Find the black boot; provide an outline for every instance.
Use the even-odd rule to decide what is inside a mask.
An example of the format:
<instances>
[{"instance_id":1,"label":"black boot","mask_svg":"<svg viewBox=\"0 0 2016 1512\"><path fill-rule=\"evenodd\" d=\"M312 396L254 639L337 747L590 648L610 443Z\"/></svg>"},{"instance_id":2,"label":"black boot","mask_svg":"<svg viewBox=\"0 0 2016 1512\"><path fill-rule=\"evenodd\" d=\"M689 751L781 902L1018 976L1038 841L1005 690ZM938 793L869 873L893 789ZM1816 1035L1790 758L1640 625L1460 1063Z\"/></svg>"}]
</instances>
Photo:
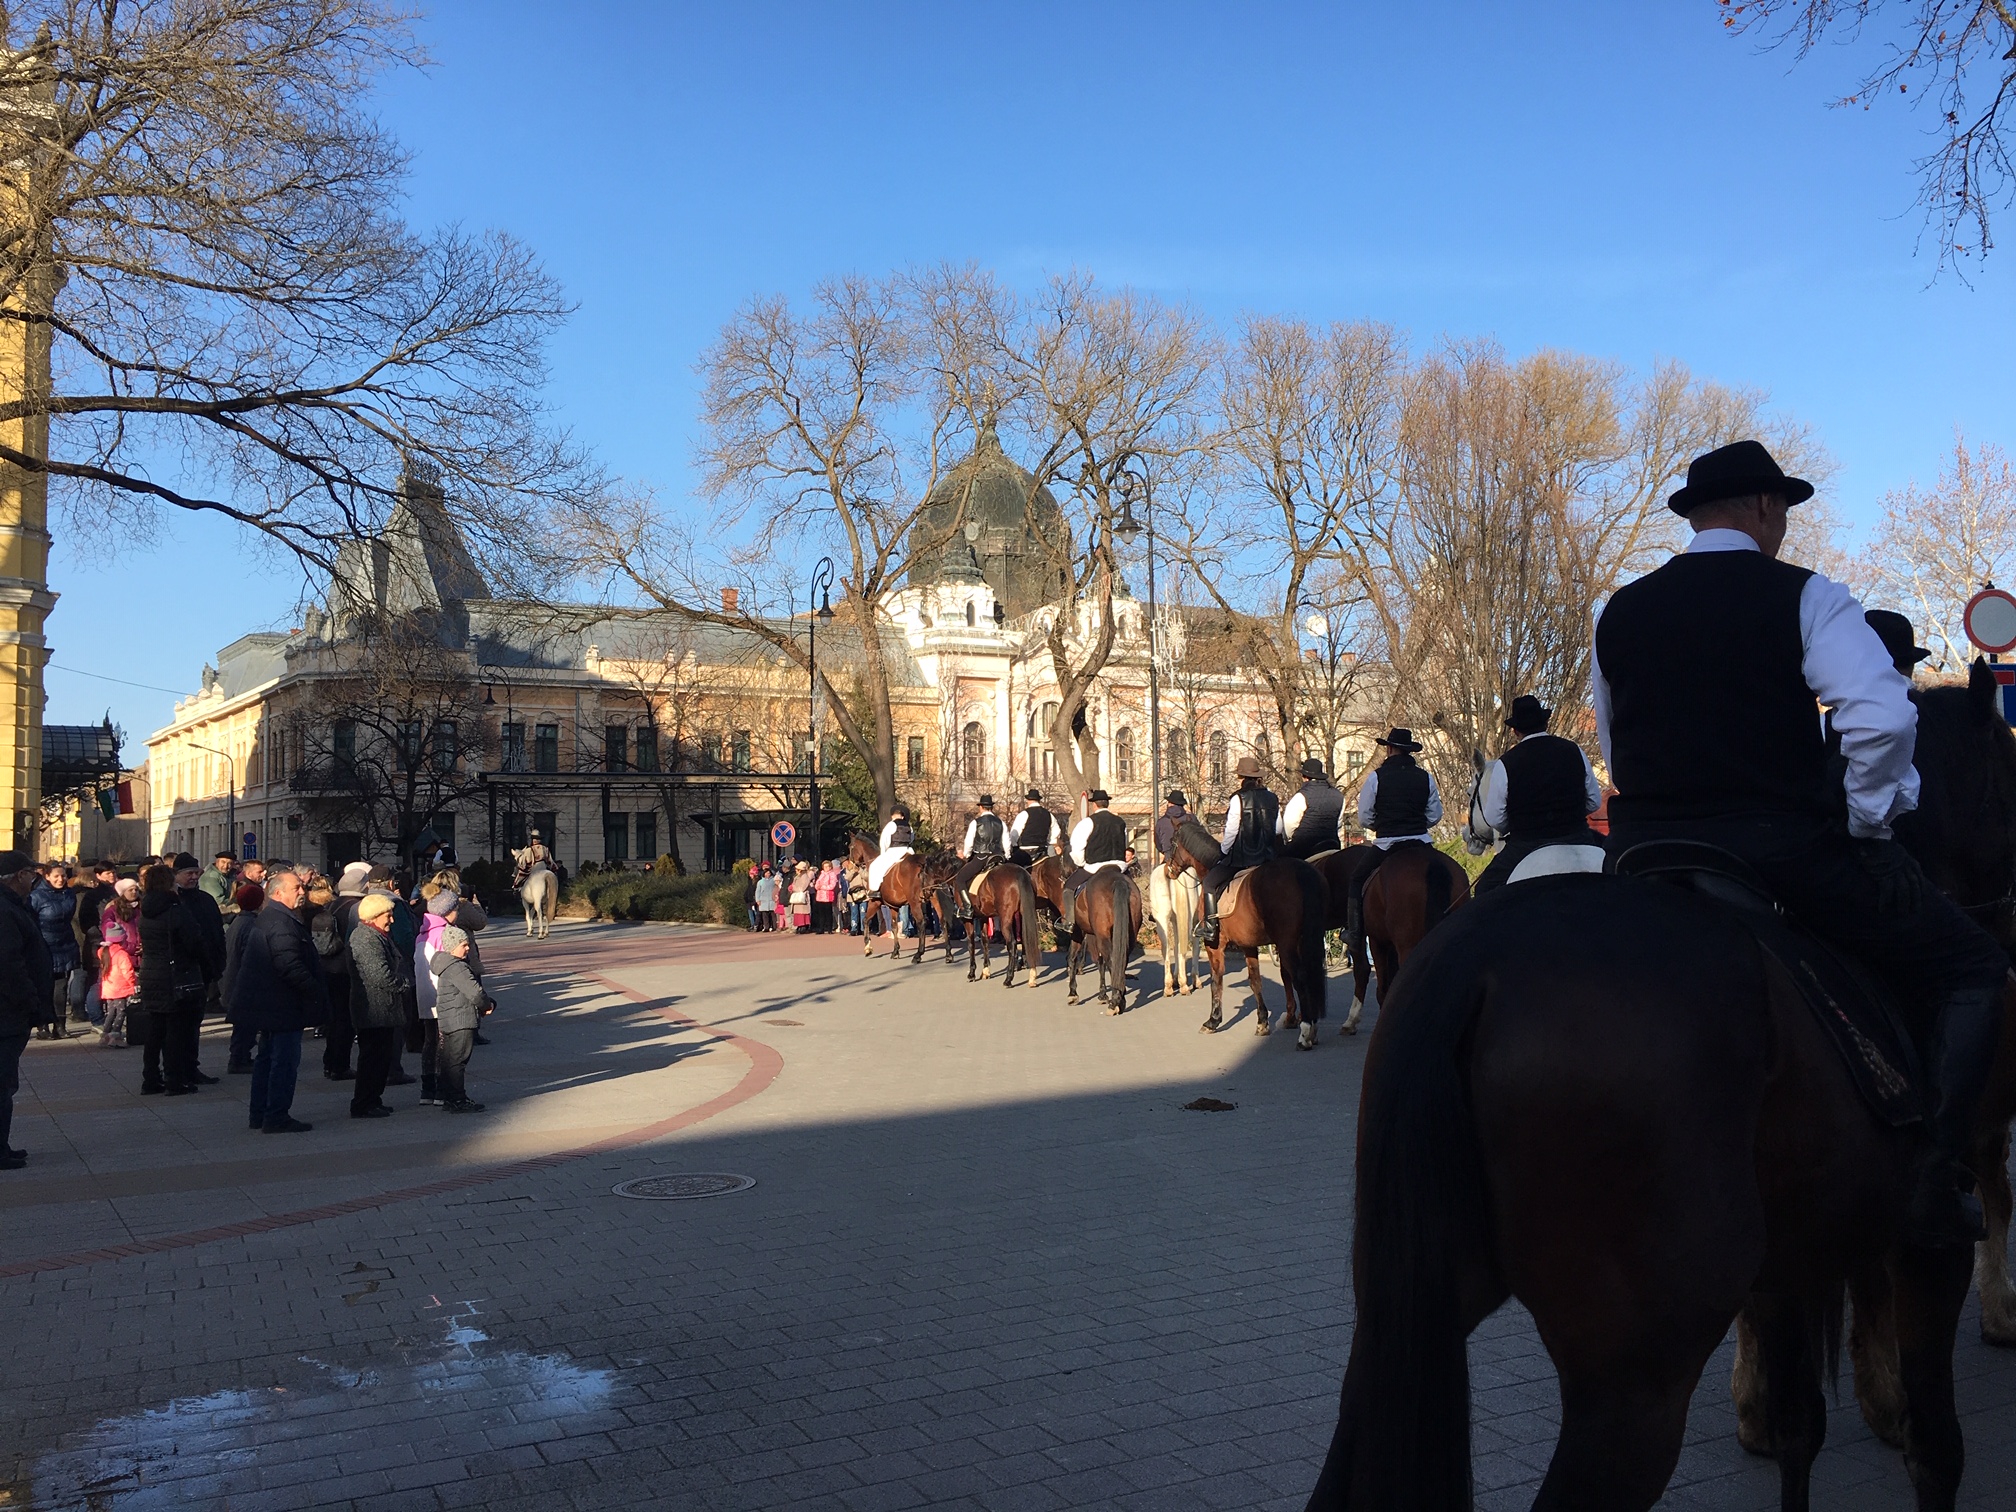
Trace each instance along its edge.
<instances>
[{"instance_id":1,"label":"black boot","mask_svg":"<svg viewBox=\"0 0 2016 1512\"><path fill-rule=\"evenodd\" d=\"M1927 1067L1932 1114L1928 1126L1934 1148L1920 1161L1905 1221L1905 1238L1912 1244L1929 1247L1965 1245L1985 1238L1984 1214L1968 1164L1972 1157L1975 1108L1991 1067L2000 1032L2001 986L1990 988L1962 988L1948 994L1936 1019Z\"/></svg>"},{"instance_id":2,"label":"black boot","mask_svg":"<svg viewBox=\"0 0 2016 1512\"><path fill-rule=\"evenodd\" d=\"M1206 893L1205 918L1202 931L1202 942L1207 950L1215 950L1219 949L1220 933L1220 922L1216 900Z\"/></svg>"},{"instance_id":3,"label":"black boot","mask_svg":"<svg viewBox=\"0 0 2016 1512\"><path fill-rule=\"evenodd\" d=\"M1067 889L1063 895L1063 927L1067 935L1075 933L1075 906L1077 890Z\"/></svg>"}]
</instances>

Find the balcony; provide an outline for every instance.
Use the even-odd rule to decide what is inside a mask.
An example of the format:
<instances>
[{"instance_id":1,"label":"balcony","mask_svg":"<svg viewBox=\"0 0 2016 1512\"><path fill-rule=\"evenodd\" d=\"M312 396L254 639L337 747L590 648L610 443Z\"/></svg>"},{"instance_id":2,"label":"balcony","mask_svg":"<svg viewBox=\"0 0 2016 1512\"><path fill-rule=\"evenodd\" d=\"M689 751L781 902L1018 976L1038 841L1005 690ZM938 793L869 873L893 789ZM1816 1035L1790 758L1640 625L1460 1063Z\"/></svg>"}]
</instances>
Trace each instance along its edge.
<instances>
[{"instance_id":1,"label":"balcony","mask_svg":"<svg viewBox=\"0 0 2016 1512\"><path fill-rule=\"evenodd\" d=\"M366 790L366 775L352 763L326 760L297 767L288 780L288 788L297 793L354 794Z\"/></svg>"}]
</instances>

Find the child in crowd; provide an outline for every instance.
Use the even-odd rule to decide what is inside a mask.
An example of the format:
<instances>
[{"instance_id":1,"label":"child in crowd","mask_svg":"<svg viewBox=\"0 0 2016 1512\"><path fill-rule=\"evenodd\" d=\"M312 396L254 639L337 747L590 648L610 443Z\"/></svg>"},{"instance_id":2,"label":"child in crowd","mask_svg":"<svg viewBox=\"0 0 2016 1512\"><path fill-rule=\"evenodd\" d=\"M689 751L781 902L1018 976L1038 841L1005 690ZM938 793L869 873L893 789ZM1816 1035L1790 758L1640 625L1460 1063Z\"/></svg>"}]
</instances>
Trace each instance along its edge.
<instances>
[{"instance_id":1,"label":"child in crowd","mask_svg":"<svg viewBox=\"0 0 2016 1512\"><path fill-rule=\"evenodd\" d=\"M120 878L114 885L115 897L104 905L100 919L98 960L100 998L102 1013L100 1047L125 1047L128 1042L126 1032L128 1003L138 992L137 974L140 946L137 912L140 885L132 878Z\"/></svg>"},{"instance_id":2,"label":"child in crowd","mask_svg":"<svg viewBox=\"0 0 2016 1512\"><path fill-rule=\"evenodd\" d=\"M481 985L467 963L471 942L467 931L452 924L440 931L439 948L428 963L435 980L435 1016L438 1022L439 1044L435 1062L439 1097L443 1110L450 1113L480 1113L485 1107L466 1096L465 1070L474 1045L478 1024L489 1006Z\"/></svg>"}]
</instances>

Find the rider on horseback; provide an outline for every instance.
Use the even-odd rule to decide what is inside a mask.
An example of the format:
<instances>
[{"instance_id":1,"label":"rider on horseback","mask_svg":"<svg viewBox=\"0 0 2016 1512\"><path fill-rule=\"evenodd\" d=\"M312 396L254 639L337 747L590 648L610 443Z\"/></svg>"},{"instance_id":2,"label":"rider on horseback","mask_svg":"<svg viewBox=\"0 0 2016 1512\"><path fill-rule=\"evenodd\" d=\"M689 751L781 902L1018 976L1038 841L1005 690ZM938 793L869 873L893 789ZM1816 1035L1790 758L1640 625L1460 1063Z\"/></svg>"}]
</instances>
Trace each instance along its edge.
<instances>
[{"instance_id":1,"label":"rider on horseback","mask_svg":"<svg viewBox=\"0 0 2016 1512\"><path fill-rule=\"evenodd\" d=\"M1165 808L1156 821L1154 829L1156 854L1166 863L1172 852L1177 832L1181 825L1190 818L1185 795L1181 790L1172 789L1165 796Z\"/></svg>"},{"instance_id":2,"label":"rider on horseback","mask_svg":"<svg viewBox=\"0 0 2016 1512\"><path fill-rule=\"evenodd\" d=\"M955 875L954 884L957 906L962 917L971 918L971 886L987 869L1005 858L1006 832L1003 823L994 812L994 801L991 795L984 795L978 800L979 812L969 821L960 852L965 863Z\"/></svg>"},{"instance_id":3,"label":"rider on horseback","mask_svg":"<svg viewBox=\"0 0 2016 1512\"><path fill-rule=\"evenodd\" d=\"M1032 787L1025 792L1026 806L1015 818L1008 832L1011 848L1010 859L1027 868L1049 852L1056 826L1054 816L1043 804L1041 791Z\"/></svg>"},{"instance_id":4,"label":"rider on horseback","mask_svg":"<svg viewBox=\"0 0 2016 1512\"><path fill-rule=\"evenodd\" d=\"M1076 868L1063 882L1064 926L1067 932L1074 929L1075 902L1078 892L1098 871L1124 868L1129 834L1123 820L1109 812L1110 796L1102 789L1094 789L1085 795L1090 811L1074 827L1070 836L1069 851Z\"/></svg>"},{"instance_id":5,"label":"rider on horseback","mask_svg":"<svg viewBox=\"0 0 2016 1512\"><path fill-rule=\"evenodd\" d=\"M1374 743L1386 748L1386 758L1366 776L1357 799L1358 824L1373 834L1372 845L1382 854L1403 843L1431 844L1431 827L1441 820L1443 811L1438 787L1432 774L1417 764L1413 756L1425 748L1413 739L1410 728L1396 727ZM1363 947L1362 905L1364 888L1378 866L1370 864L1353 877L1347 905L1347 929L1356 949Z\"/></svg>"},{"instance_id":6,"label":"rider on horseback","mask_svg":"<svg viewBox=\"0 0 2016 1512\"><path fill-rule=\"evenodd\" d=\"M1285 854L1303 859L1341 847L1341 825L1344 801L1341 792L1328 781L1323 762L1312 757L1302 763L1300 771L1305 780L1301 788L1289 798L1281 813L1278 826Z\"/></svg>"},{"instance_id":7,"label":"rider on horseback","mask_svg":"<svg viewBox=\"0 0 2016 1512\"><path fill-rule=\"evenodd\" d=\"M1280 813L1279 799L1261 783L1261 769L1255 757L1244 756L1234 766L1242 785L1229 799L1223 832L1221 861L1202 877L1206 914L1203 939L1208 949L1217 950L1219 943L1218 899L1235 876L1272 858Z\"/></svg>"},{"instance_id":8,"label":"rider on horseback","mask_svg":"<svg viewBox=\"0 0 2016 1512\"><path fill-rule=\"evenodd\" d=\"M1531 694L1515 697L1506 727L1513 731L1513 744L1485 770L1481 784L1480 805L1484 822L1504 837L1504 843L1472 887L1473 898L1503 885L1526 857L1545 847L1558 844L1602 847L1603 838L1588 826L1587 817L1602 805L1602 791L1586 755L1574 742L1546 732L1552 712Z\"/></svg>"},{"instance_id":9,"label":"rider on horseback","mask_svg":"<svg viewBox=\"0 0 2016 1512\"><path fill-rule=\"evenodd\" d=\"M543 865L550 870L554 870L553 855L544 843L539 830L533 829L529 834L527 847L518 854L516 867L513 877L513 886L521 885L536 866Z\"/></svg>"},{"instance_id":10,"label":"rider on horseback","mask_svg":"<svg viewBox=\"0 0 2016 1512\"><path fill-rule=\"evenodd\" d=\"M891 868L903 857L912 853L915 837L911 825L911 817L906 805L899 803L892 807L890 818L883 827L878 838L879 853L869 864L869 903L880 904L879 887Z\"/></svg>"},{"instance_id":11,"label":"rider on horseback","mask_svg":"<svg viewBox=\"0 0 2016 1512\"><path fill-rule=\"evenodd\" d=\"M1777 560L1790 508L1813 496L1811 484L1785 475L1761 443L1744 440L1697 457L1669 504L1696 532L1686 551L1616 593L1596 619L1592 682L1598 734L1617 792L1611 803L1613 851L1660 838L1706 842L1736 854L1760 874L1799 923L1876 969L1906 1006L1919 1011L1933 1136L1906 1220L1913 1243L1958 1245L1982 1237L1982 1215L1966 1167L1974 1111L2000 1035L2000 997L2010 964L1993 940L1928 883L1915 860L1891 837L1891 822L1917 805L1920 780L1912 765L1917 719L1908 684L1848 589L1818 574ZM1828 707L1846 766L1844 794L1829 795L1827 745L1814 701Z\"/></svg>"}]
</instances>

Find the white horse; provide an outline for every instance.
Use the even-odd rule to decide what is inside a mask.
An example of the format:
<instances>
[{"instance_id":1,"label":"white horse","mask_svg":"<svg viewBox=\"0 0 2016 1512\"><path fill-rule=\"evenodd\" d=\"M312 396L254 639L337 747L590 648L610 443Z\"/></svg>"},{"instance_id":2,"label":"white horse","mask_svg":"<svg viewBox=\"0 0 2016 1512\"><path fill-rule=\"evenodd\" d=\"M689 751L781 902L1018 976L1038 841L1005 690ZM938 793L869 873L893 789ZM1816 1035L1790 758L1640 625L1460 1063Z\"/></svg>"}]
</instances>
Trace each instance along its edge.
<instances>
[{"instance_id":1,"label":"white horse","mask_svg":"<svg viewBox=\"0 0 2016 1512\"><path fill-rule=\"evenodd\" d=\"M1195 991L1201 980L1198 965L1199 944L1191 929L1198 916L1199 884L1194 874L1186 867L1172 876L1165 864L1150 867L1148 891L1149 908L1160 943L1164 976L1163 997Z\"/></svg>"},{"instance_id":2,"label":"white horse","mask_svg":"<svg viewBox=\"0 0 2016 1512\"><path fill-rule=\"evenodd\" d=\"M529 850L514 853L514 862L523 874L519 890L524 908L527 938L546 938L550 933L550 922L558 900L558 878L544 859L530 859Z\"/></svg>"}]
</instances>

